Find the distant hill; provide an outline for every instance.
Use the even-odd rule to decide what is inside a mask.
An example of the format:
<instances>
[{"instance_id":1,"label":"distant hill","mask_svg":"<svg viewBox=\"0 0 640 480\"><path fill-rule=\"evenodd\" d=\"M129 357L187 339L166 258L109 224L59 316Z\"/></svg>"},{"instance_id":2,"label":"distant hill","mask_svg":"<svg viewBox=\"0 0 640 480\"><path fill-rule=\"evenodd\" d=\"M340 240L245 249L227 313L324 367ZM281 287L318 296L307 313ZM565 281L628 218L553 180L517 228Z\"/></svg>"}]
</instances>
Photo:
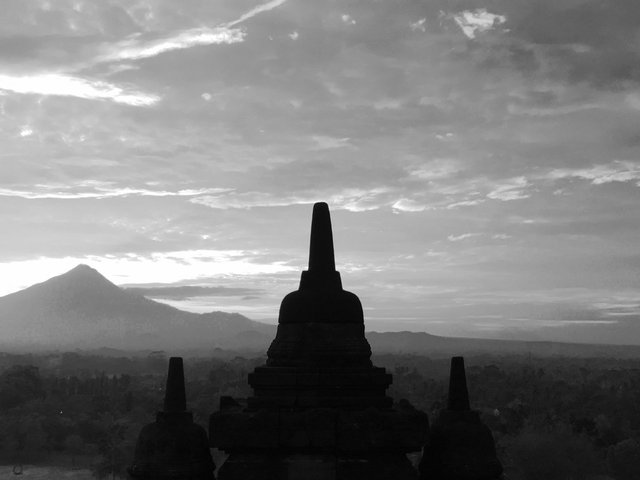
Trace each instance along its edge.
<instances>
[{"instance_id":1,"label":"distant hill","mask_svg":"<svg viewBox=\"0 0 640 480\"><path fill-rule=\"evenodd\" d=\"M597 357L640 358L640 346L635 346L570 343L539 341L500 340L465 338L443 337L420 332L367 332L366 336L374 353L379 354L385 353L426 355L433 357L446 357L458 355L480 355L484 354L507 355L531 355L544 357L555 356L578 357Z\"/></svg>"},{"instance_id":2,"label":"distant hill","mask_svg":"<svg viewBox=\"0 0 640 480\"><path fill-rule=\"evenodd\" d=\"M222 352L251 352L257 355L264 355L276 332L276 326L253 321L237 313L215 312L199 314L184 311L149 299L137 293L116 286L94 269L84 265L80 265L66 273L12 294L0 298L0 350L8 351L27 350L96 350L105 354L119 355L123 352L163 350L170 352L186 352L207 354L216 349ZM444 337L415 332L366 332L374 354L391 353L425 355L435 357L458 355L489 354L526 354L545 356L640 358L640 346L622 346L548 342L534 342Z\"/></svg>"},{"instance_id":3,"label":"distant hill","mask_svg":"<svg viewBox=\"0 0 640 480\"><path fill-rule=\"evenodd\" d=\"M275 335L275 326L256 322L236 313L215 312L200 314L182 311L171 306L154 301L116 286L94 269L85 265L80 265L66 273L12 294L0 298L0 348L63 348L84 349L105 347L129 350L150 349L239 348L246 347L265 348Z\"/></svg>"}]
</instances>

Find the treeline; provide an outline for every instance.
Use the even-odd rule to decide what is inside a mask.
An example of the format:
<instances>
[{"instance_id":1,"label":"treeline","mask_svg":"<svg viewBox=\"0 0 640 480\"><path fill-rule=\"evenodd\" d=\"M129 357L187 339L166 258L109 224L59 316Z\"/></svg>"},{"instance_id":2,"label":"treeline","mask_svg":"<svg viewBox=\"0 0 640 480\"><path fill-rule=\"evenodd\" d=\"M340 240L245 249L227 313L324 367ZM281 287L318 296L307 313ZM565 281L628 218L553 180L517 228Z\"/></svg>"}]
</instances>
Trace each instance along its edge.
<instances>
[{"instance_id":1,"label":"treeline","mask_svg":"<svg viewBox=\"0 0 640 480\"><path fill-rule=\"evenodd\" d=\"M147 357L128 359L102 358L93 355L85 357L76 353L57 356L30 357L37 365L12 364L8 355L3 356L4 364L0 376L0 464L10 465L35 464L91 468L97 478L125 477L125 467L131 463L135 442L142 426L154 420L156 412L162 408L168 361L160 352ZM221 395L247 396L250 392L246 382L248 372L264 360L236 359L229 360L203 359L187 360L185 369L190 409L194 412L195 421L206 427L209 414L217 409ZM124 365L129 373L116 374L114 365ZM16 356L15 361L24 360L24 356Z\"/></svg>"},{"instance_id":2,"label":"treeline","mask_svg":"<svg viewBox=\"0 0 640 480\"><path fill-rule=\"evenodd\" d=\"M640 478L640 360L543 358L482 356L466 358L468 383L473 408L477 409L494 433L500 456L510 480L587 480L604 479L627 480ZM140 427L154 420L155 412L161 409L168 361L161 351L145 357L133 358L112 358L78 353L29 357L4 355L0 359L0 464L35 463L90 467L98 478L122 476L130 461ZM188 402L196 421L206 427L209 414L216 410L221 396L247 397L251 394L246 375L266 359L237 357L222 359L185 359L185 372ZM404 398L433 417L445 404L450 360L417 356L381 355L374 358L374 363L387 368L393 375L393 383L388 394L398 400Z\"/></svg>"},{"instance_id":3,"label":"treeline","mask_svg":"<svg viewBox=\"0 0 640 480\"><path fill-rule=\"evenodd\" d=\"M611 478L617 480L640 479L640 360L545 358L518 356L495 357L483 356L466 359L468 384L473 408L481 412L483 420L492 430L509 479L524 480L570 480ZM445 404L448 381L449 360L437 360L416 356L382 356L377 358L377 363L388 367L394 374L394 383L390 394L396 398L404 398L433 417Z\"/></svg>"}]
</instances>

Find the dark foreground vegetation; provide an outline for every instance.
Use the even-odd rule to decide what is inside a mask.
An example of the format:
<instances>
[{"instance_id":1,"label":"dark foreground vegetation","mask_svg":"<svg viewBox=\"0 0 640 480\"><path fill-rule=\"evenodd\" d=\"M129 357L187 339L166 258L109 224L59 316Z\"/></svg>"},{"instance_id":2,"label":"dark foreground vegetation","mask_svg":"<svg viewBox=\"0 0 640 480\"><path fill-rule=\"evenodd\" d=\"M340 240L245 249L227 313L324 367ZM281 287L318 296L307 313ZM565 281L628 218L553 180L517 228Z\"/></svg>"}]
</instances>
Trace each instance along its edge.
<instances>
[{"instance_id":1,"label":"dark foreground vegetation","mask_svg":"<svg viewBox=\"0 0 640 480\"><path fill-rule=\"evenodd\" d=\"M468 383L473 407L481 411L485 422L493 432L509 480L570 480L593 479L637 480L640 476L640 360L545 358L514 356L466 357ZM73 353L45 355L0 355L0 465L35 464L91 468L97 478L117 478L124 475L140 428L154 419L155 412L161 408L168 360L161 351L145 357L122 358ZM247 374L265 358L223 357L185 360L188 402L197 422L206 427L209 413L217 409L220 395L248 396ZM381 355L374 358L375 365L386 367L395 377L389 394L397 400L405 398L432 417L444 404L448 378L449 359L431 359L423 356Z\"/></svg>"}]
</instances>

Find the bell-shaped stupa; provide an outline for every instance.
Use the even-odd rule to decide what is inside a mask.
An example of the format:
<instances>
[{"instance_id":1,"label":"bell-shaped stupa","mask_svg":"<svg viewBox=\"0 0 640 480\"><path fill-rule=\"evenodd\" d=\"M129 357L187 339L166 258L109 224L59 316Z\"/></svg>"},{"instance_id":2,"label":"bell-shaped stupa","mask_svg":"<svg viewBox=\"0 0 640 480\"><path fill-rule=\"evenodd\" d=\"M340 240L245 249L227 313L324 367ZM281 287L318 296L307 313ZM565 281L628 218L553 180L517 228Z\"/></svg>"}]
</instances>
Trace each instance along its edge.
<instances>
[{"instance_id":1,"label":"bell-shaped stupa","mask_svg":"<svg viewBox=\"0 0 640 480\"><path fill-rule=\"evenodd\" d=\"M133 479L148 480L214 480L215 467L211 455L206 431L200 426L194 423L192 413L186 410L186 401L183 362L181 357L172 357L170 360L164 400L164 410L157 413L155 422L144 426L139 435L135 451L133 464L128 468L129 477Z\"/></svg>"},{"instance_id":2,"label":"bell-shaped stupa","mask_svg":"<svg viewBox=\"0 0 640 480\"><path fill-rule=\"evenodd\" d=\"M244 406L229 399L222 400L220 410L210 417L211 445L231 454L217 473L219 480L235 480L388 479L406 480L418 478L405 454L421 450L428 426L427 416L405 402L398 408L385 393L393 378L384 369L372 365L370 347L365 337L362 305L357 296L343 289L340 275L335 268L332 230L328 204L316 203L313 210L308 270L303 272L298 290L286 295L281 304L277 334L269 349L267 362L248 376L254 393Z\"/></svg>"},{"instance_id":3,"label":"bell-shaped stupa","mask_svg":"<svg viewBox=\"0 0 640 480\"><path fill-rule=\"evenodd\" d=\"M365 337L363 310L359 299L353 293L343 290L340 275L335 266L332 230L329 209L326 203L316 203L313 210L308 270L302 272L299 289L287 295L281 303L277 333L267 353L268 358L266 366L257 368L249 377L249 382L254 390L254 396L249 399L249 406L318 407L390 407L393 400L384 394L391 382L391 376L382 368L373 367L370 359L371 349Z\"/></svg>"},{"instance_id":4,"label":"bell-shaped stupa","mask_svg":"<svg viewBox=\"0 0 640 480\"><path fill-rule=\"evenodd\" d=\"M277 336L268 351L268 360L267 365L289 367L306 366L310 367L329 366L370 367L371 349L364 335L364 320L362 306L357 296L350 292L343 290L340 274L335 268L335 264L332 229L329 209L327 203L315 203L313 210L311 229L308 270L302 272L299 289L287 295L281 303Z\"/></svg>"},{"instance_id":5,"label":"bell-shaped stupa","mask_svg":"<svg viewBox=\"0 0 640 480\"><path fill-rule=\"evenodd\" d=\"M420 480L497 480L501 478L503 468L497 457L494 440L491 431L480 419L479 412L470 409L470 405L463 357L452 357L450 375L447 408L442 410L430 428L420 464Z\"/></svg>"}]
</instances>

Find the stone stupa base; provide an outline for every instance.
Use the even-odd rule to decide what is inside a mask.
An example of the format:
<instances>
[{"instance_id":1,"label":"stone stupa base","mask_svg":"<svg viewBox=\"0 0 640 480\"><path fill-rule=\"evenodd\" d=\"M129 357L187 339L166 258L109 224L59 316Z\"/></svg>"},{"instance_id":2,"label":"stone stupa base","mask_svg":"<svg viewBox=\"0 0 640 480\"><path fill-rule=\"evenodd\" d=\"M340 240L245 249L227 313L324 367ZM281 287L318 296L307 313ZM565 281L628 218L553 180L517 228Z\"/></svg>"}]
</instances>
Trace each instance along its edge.
<instances>
[{"instance_id":1,"label":"stone stupa base","mask_svg":"<svg viewBox=\"0 0 640 480\"><path fill-rule=\"evenodd\" d=\"M383 454L372 456L343 456L335 454L309 453L275 454L239 453L231 455L219 470L217 476L218 480L353 480L417 480L418 474L404 454Z\"/></svg>"},{"instance_id":2,"label":"stone stupa base","mask_svg":"<svg viewBox=\"0 0 640 480\"><path fill-rule=\"evenodd\" d=\"M353 368L345 367L340 368L314 367L274 367L264 366L255 368L254 372L249 374L249 383L254 391L254 395L248 399L248 407L252 409L267 408L344 408L348 409L373 407L387 409L392 406L393 400L384 394L391 381L391 375L387 373L384 368L370 366Z\"/></svg>"},{"instance_id":3,"label":"stone stupa base","mask_svg":"<svg viewBox=\"0 0 640 480\"><path fill-rule=\"evenodd\" d=\"M331 480L381 479L416 480L418 474L406 457L406 453L419 451L424 442L428 426L427 416L404 401L398 407L385 409L371 408L353 410L341 408L270 409L246 409L226 399L227 406L212 415L210 421L211 445L231 454L216 475L219 480L271 480L316 479Z\"/></svg>"}]
</instances>

